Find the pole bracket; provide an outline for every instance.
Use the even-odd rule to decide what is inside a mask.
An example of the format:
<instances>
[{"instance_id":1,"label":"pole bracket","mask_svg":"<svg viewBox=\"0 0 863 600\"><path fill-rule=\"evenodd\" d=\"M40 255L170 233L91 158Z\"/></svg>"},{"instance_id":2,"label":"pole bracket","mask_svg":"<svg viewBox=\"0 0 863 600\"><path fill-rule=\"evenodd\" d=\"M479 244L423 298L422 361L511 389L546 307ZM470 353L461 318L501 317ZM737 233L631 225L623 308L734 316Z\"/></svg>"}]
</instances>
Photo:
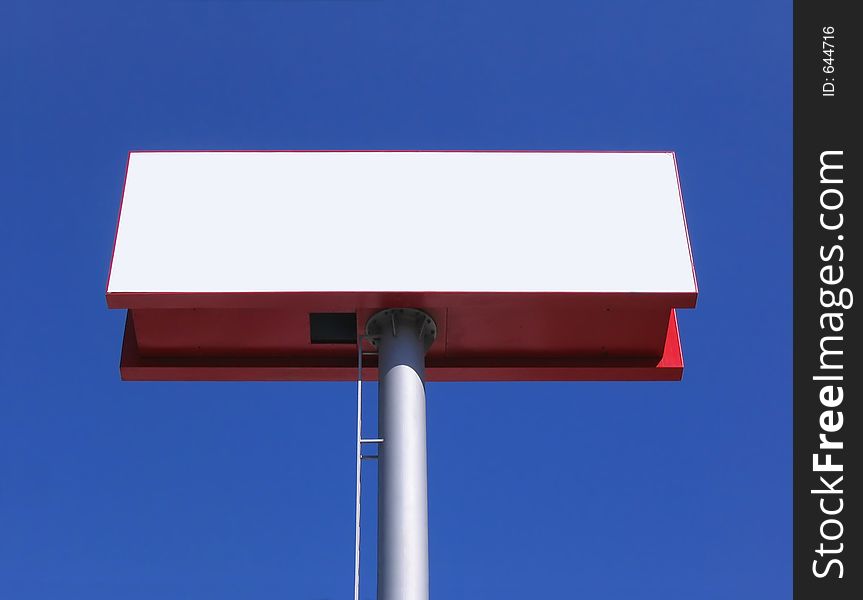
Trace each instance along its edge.
<instances>
[{"instance_id":1,"label":"pole bracket","mask_svg":"<svg viewBox=\"0 0 863 600\"><path fill-rule=\"evenodd\" d=\"M437 326L432 316L422 310L411 308L393 308L380 311L371 316L367 322L365 339L369 340L374 347L378 348L380 336L385 327L392 327L394 338L397 334L396 321L402 327L412 327L418 339L423 341L425 350L428 350L437 337Z\"/></svg>"}]
</instances>

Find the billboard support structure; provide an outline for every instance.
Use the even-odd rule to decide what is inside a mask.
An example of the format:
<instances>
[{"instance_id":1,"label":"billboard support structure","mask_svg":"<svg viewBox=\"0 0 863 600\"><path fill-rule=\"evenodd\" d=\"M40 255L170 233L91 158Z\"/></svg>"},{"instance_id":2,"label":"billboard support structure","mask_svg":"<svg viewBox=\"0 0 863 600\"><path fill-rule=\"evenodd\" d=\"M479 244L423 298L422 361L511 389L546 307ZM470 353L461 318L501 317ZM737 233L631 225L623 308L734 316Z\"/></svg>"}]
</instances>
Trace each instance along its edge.
<instances>
[{"instance_id":1,"label":"billboard support structure","mask_svg":"<svg viewBox=\"0 0 863 600\"><path fill-rule=\"evenodd\" d=\"M436 324L429 315L419 310L404 308L394 308L375 313L368 321L366 331L379 352L379 415L378 434L383 439L378 451L378 600L429 600L427 468L425 372L425 354L436 337Z\"/></svg>"},{"instance_id":2,"label":"billboard support structure","mask_svg":"<svg viewBox=\"0 0 863 600\"><path fill-rule=\"evenodd\" d=\"M378 460L378 600L428 600L429 593L427 467L425 381L679 381L684 369L676 310L695 307L698 290L674 152L482 151L390 151L130 152L105 297L110 308L128 310L120 366L123 380L181 381L357 381L355 600L359 595L361 461ZM386 231L386 245L410 251L388 253L386 268L357 268L356 231L374 213L378 230ZM371 354L366 373L379 381L379 437L362 439L362 362ZM416 242L423 232L443 232L433 244ZM285 236L284 223L300 224ZM362 455L374 443L379 453Z\"/></svg>"}]
</instances>

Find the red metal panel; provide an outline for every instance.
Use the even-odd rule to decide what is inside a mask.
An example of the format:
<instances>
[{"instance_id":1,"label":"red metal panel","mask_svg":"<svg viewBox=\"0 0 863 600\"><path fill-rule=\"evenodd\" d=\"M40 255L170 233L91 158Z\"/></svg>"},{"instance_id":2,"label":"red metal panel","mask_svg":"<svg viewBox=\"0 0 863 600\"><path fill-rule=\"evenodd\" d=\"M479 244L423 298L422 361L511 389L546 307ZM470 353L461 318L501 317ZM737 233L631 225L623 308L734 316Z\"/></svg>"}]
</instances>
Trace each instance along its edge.
<instances>
[{"instance_id":1,"label":"red metal panel","mask_svg":"<svg viewBox=\"0 0 863 600\"><path fill-rule=\"evenodd\" d=\"M361 292L348 290L336 292L121 292L106 293L107 306L112 309L165 308L279 308L302 310L312 309L324 312L336 312L361 307L369 308L384 306L448 306L474 303L486 305L492 303L509 306L533 301L541 305L566 307L574 302L583 307L630 307L657 308L667 306L678 308L695 308L698 292L593 292L589 293L547 292Z\"/></svg>"},{"instance_id":2,"label":"red metal panel","mask_svg":"<svg viewBox=\"0 0 863 600\"><path fill-rule=\"evenodd\" d=\"M428 381L498 381L653 380L678 380L682 377L683 363L675 312L671 310L666 325L662 354L658 357L552 357L548 356L466 357L429 356L427 364ZM356 378L356 347L350 345L342 347L345 356L280 356L276 357L248 356L143 356L139 353L134 317L130 314L127 320L120 370L123 380L177 380L296 381L306 380L327 381L350 381ZM369 357L364 375L371 380L377 377L375 357Z\"/></svg>"}]
</instances>

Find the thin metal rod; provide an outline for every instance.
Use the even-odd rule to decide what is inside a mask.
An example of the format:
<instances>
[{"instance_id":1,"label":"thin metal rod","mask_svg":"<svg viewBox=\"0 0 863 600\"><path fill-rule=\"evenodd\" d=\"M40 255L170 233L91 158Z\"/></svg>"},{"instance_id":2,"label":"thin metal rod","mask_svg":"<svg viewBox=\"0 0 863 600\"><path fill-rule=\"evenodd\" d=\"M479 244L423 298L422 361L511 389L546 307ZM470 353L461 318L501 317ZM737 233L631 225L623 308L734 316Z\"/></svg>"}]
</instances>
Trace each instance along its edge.
<instances>
[{"instance_id":1,"label":"thin metal rod","mask_svg":"<svg viewBox=\"0 0 863 600\"><path fill-rule=\"evenodd\" d=\"M357 401L357 434L356 451L356 494L355 517L355 555L354 600L359 600L360 551L360 505L361 491L362 437L362 359L363 353L362 349L363 337L359 336L357 341L358 353Z\"/></svg>"},{"instance_id":2,"label":"thin metal rod","mask_svg":"<svg viewBox=\"0 0 863 600\"><path fill-rule=\"evenodd\" d=\"M419 328L410 322L398 322L394 311L391 327L383 327L379 343L379 435L387 441L379 446L378 541L378 600L429 600L426 419L426 403L424 383L425 342L417 334Z\"/></svg>"},{"instance_id":3,"label":"thin metal rod","mask_svg":"<svg viewBox=\"0 0 863 600\"><path fill-rule=\"evenodd\" d=\"M361 443L383 443L385 439L381 438L374 438L370 439L360 439Z\"/></svg>"}]
</instances>

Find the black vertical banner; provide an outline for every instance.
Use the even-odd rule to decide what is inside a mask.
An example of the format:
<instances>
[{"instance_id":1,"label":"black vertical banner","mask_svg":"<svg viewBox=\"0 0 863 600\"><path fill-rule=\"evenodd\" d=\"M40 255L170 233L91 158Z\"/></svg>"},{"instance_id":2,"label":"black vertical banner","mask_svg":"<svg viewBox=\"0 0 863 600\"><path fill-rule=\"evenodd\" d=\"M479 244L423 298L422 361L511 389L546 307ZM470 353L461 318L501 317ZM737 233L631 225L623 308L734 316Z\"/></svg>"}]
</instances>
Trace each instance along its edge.
<instances>
[{"instance_id":1,"label":"black vertical banner","mask_svg":"<svg viewBox=\"0 0 863 600\"><path fill-rule=\"evenodd\" d=\"M863 33L863 22L851 18L853 3L804 1L794 3L794 508L794 597L801 600L863 599L863 535L860 516L863 511L863 473L859 467L863 449L863 410L863 357L861 350L860 314L863 309L863 289L859 287L861 269L860 249L863 227L861 187L860 122L863 118L863 101L858 90L863 73L859 41Z\"/></svg>"}]
</instances>

